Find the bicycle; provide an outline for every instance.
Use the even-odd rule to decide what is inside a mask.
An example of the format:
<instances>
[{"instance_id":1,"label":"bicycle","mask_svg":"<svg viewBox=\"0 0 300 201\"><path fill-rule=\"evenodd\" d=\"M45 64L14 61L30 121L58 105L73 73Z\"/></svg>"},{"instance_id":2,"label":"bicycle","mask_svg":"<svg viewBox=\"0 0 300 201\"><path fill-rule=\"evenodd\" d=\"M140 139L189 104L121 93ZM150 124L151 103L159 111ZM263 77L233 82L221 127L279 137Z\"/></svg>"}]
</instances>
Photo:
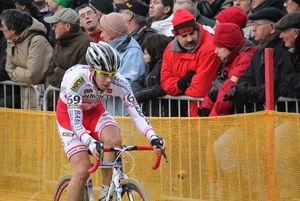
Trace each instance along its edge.
<instances>
[{"instance_id":1,"label":"bicycle","mask_svg":"<svg viewBox=\"0 0 300 201\"><path fill-rule=\"evenodd\" d=\"M130 171L126 175L123 171L121 156L124 153L128 154L132 159L133 163L135 161L133 156L128 151L141 150L153 150L152 145L132 145L130 146L124 145L117 147L110 147L104 146L103 141L98 144L101 145L97 148L100 154L100 160L96 160L88 171L91 173L95 172L99 168L113 168L112 178L107 195L104 200L107 201L132 201L137 200L150 201L150 199L147 192L141 183L136 179L128 177L128 175L134 168L134 164ZM59 201L66 200L66 193L68 185L73 175L64 175L59 181L55 189L52 201ZM94 193L91 176L87 180L84 191L84 197L83 201L94 201ZM103 158L104 152L115 152L115 159L112 163L107 163L103 162ZM155 162L152 166L152 169L155 170L159 167L161 159L161 154L156 154ZM166 162L168 162L165 152L162 149L162 154Z\"/></svg>"}]
</instances>

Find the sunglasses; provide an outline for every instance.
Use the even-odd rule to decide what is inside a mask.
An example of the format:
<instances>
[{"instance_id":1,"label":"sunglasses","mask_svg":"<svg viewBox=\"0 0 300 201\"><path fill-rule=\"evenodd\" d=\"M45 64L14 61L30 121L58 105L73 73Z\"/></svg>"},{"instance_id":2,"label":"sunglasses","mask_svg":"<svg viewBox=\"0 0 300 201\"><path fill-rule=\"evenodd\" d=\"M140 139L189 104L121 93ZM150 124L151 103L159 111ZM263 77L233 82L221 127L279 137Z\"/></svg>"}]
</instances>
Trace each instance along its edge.
<instances>
[{"instance_id":1,"label":"sunglasses","mask_svg":"<svg viewBox=\"0 0 300 201\"><path fill-rule=\"evenodd\" d=\"M114 77L117 72L118 71L107 72L109 71L104 71L97 69L94 68L94 70L96 73L101 75L107 78L108 77Z\"/></svg>"}]
</instances>

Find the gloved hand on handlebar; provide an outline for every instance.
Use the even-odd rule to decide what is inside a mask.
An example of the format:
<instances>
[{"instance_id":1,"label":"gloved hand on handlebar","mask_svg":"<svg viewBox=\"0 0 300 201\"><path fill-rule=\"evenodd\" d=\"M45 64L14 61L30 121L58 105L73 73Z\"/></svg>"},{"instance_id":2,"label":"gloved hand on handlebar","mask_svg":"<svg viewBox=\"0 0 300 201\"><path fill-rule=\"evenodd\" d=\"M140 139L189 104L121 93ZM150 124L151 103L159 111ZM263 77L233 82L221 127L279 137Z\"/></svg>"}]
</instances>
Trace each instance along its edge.
<instances>
[{"instance_id":1,"label":"gloved hand on handlebar","mask_svg":"<svg viewBox=\"0 0 300 201\"><path fill-rule=\"evenodd\" d=\"M97 147L101 146L98 144L100 143L96 141L92 141L89 145L88 148L94 157L98 160L100 159L100 155L97 149Z\"/></svg>"},{"instance_id":2,"label":"gloved hand on handlebar","mask_svg":"<svg viewBox=\"0 0 300 201\"><path fill-rule=\"evenodd\" d=\"M161 154L161 150L165 150L165 146L166 146L165 140L157 135L153 135L155 136L152 136L150 142L153 147L154 151L160 154Z\"/></svg>"}]
</instances>

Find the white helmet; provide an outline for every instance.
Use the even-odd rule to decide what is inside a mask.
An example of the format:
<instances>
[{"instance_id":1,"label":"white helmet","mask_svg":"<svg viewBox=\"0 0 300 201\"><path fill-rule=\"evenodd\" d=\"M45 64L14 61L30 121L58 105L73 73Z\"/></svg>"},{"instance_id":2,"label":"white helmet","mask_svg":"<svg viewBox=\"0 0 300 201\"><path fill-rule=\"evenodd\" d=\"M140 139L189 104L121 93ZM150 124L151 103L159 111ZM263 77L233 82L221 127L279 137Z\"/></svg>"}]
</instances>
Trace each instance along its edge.
<instances>
[{"instance_id":1,"label":"white helmet","mask_svg":"<svg viewBox=\"0 0 300 201\"><path fill-rule=\"evenodd\" d=\"M100 41L99 43L91 42L90 45L87 50L86 55L86 61L90 67L105 71L117 71L120 65L120 60L119 55L115 49L113 48L108 44L104 42Z\"/></svg>"}]
</instances>

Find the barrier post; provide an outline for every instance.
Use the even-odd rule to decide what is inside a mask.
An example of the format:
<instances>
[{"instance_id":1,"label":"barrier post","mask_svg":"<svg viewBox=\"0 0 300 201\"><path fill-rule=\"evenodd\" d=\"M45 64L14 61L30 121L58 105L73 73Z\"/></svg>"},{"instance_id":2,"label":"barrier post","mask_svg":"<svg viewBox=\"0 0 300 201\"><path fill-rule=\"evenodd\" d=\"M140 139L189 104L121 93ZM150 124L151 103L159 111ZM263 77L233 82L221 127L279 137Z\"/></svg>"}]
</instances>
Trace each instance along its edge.
<instances>
[{"instance_id":1,"label":"barrier post","mask_svg":"<svg viewBox=\"0 0 300 201\"><path fill-rule=\"evenodd\" d=\"M276 186L275 183L275 147L274 143L275 139L274 130L274 123L272 117L269 116L271 115L267 115L266 118L266 147L267 169L267 200L270 201L274 201L275 199ZM264 52L265 60L265 98L266 110L274 110L274 72L273 53L273 49L271 48L266 48Z\"/></svg>"}]
</instances>

